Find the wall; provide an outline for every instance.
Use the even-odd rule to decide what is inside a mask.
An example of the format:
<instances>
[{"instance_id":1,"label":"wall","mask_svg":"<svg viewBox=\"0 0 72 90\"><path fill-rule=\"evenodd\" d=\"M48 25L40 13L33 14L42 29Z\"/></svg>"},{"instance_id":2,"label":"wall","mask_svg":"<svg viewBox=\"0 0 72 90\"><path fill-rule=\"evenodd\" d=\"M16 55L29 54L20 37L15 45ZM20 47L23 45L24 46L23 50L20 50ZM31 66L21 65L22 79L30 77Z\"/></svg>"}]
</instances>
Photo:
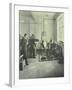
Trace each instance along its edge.
<instances>
[{"instance_id":1,"label":"wall","mask_svg":"<svg viewBox=\"0 0 72 90\"><path fill-rule=\"evenodd\" d=\"M51 39L56 41L56 37L57 39L56 35L57 37L56 30L56 20L54 19L45 19L44 30L46 31L47 41L50 41Z\"/></svg>"},{"instance_id":2,"label":"wall","mask_svg":"<svg viewBox=\"0 0 72 90\"><path fill-rule=\"evenodd\" d=\"M45 18L45 16L38 16L34 15L34 17L31 13L30 11L30 13L27 17L27 14L25 17L23 14L22 16L20 12L20 27L19 25L20 29L20 35L23 36L25 32L26 33L27 33L29 37L29 33L31 33L35 34L35 37L40 40L41 40L41 36L43 31L45 31L46 35L45 36L47 42L49 42L51 38L52 39L56 41L57 37L57 33L56 30L57 32L56 27L56 20L54 19Z\"/></svg>"},{"instance_id":3,"label":"wall","mask_svg":"<svg viewBox=\"0 0 72 90\"><path fill-rule=\"evenodd\" d=\"M52 84L48 84L48 80L46 78L43 86L42 82L40 85L38 82L42 79L35 80L31 80L32 85L30 87L29 83L28 85L23 87L17 87L12 89L15 90L22 90L20 89L25 90L49 90L47 89L54 90L59 90L57 89L62 90L72 90L72 40L70 40L72 37L72 29L71 31L72 25L72 0L1 0L0 3L0 12L1 10L0 15L0 42L1 40L0 49L0 90L7 90L5 89L10 90L11 88L9 86L9 3L13 1L17 1L15 2L18 3L22 2L22 4L31 5L29 4L34 5L39 5L44 6L42 5L46 6L44 5L48 6L63 7L69 7L71 10L71 14L69 15L70 17L70 22L69 37L70 42L69 40L68 42L71 53L70 51L70 60L71 58L70 62L71 60L70 65L70 77L71 75L70 80L70 82L68 83L60 83ZM38 84L36 85L32 83L32 81L35 82L37 82ZM29 80L25 80L26 82Z\"/></svg>"}]
</instances>

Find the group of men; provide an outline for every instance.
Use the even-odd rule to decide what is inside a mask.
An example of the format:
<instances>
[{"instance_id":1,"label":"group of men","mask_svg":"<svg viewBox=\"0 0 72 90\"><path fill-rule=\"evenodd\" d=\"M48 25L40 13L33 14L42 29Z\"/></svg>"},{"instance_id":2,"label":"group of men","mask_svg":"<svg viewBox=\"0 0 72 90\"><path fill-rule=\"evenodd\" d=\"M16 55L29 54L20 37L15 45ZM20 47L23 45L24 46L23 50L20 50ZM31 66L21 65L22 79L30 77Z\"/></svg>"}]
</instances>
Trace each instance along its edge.
<instances>
[{"instance_id":1,"label":"group of men","mask_svg":"<svg viewBox=\"0 0 72 90\"><path fill-rule=\"evenodd\" d=\"M20 45L19 46L21 47L20 52L20 56L22 53L23 57L23 60L25 60L25 64L28 65L28 62L27 57L31 57L32 58L33 57L34 59L35 55L35 38L34 34L30 35L29 39L27 35L26 32L20 41Z\"/></svg>"},{"instance_id":2,"label":"group of men","mask_svg":"<svg viewBox=\"0 0 72 90\"><path fill-rule=\"evenodd\" d=\"M25 60L25 64L28 65L28 62L27 57L34 58L35 58L35 48L36 46L35 41L37 41L39 40L36 40L34 34L32 34L29 38L28 40L27 35L26 33L25 33L23 38L21 39L20 44L21 47L20 54L21 52L20 56L22 53L23 57L23 60ZM62 57L62 48L57 44L53 42L52 41L51 39L49 43L47 43L48 51L48 56L47 54L48 58L51 54L55 56L56 57ZM44 41L42 41L41 45L44 49L46 45L44 42ZM58 54L58 52L59 52L59 53Z\"/></svg>"}]
</instances>

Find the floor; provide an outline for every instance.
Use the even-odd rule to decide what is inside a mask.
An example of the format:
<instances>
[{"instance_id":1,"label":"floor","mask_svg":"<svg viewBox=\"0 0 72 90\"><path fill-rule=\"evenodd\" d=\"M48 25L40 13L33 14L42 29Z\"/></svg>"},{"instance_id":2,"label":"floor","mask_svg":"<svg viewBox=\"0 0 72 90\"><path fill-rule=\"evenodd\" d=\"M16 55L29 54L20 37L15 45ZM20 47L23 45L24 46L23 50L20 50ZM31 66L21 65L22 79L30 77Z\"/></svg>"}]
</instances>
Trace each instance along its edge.
<instances>
[{"instance_id":1,"label":"floor","mask_svg":"<svg viewBox=\"0 0 72 90\"><path fill-rule=\"evenodd\" d=\"M37 78L41 78L54 77L63 77L64 75L64 64L60 64L59 65L58 60L47 61L39 62L39 60L37 56L34 60L33 58L28 59L28 61L29 65L25 66L24 65L24 70L23 71L19 71L19 77L20 79L24 79Z\"/></svg>"}]
</instances>

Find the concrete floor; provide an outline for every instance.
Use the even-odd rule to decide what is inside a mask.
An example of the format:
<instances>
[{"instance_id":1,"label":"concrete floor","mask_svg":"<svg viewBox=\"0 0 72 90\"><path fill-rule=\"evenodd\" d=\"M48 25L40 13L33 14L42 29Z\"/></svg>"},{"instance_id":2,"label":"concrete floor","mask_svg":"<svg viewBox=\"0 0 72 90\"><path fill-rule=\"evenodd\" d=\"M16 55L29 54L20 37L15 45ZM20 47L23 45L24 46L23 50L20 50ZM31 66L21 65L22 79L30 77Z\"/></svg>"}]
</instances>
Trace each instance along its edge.
<instances>
[{"instance_id":1,"label":"concrete floor","mask_svg":"<svg viewBox=\"0 0 72 90\"><path fill-rule=\"evenodd\" d=\"M28 64L28 66L24 66L24 70L23 71L19 71L19 79L23 79L36 78L41 78L54 77L63 77L64 75L64 65L63 64L59 64L58 61L58 60L47 61L39 62L39 59L36 57L35 59L31 58L32 59L28 59L29 66Z\"/></svg>"}]
</instances>

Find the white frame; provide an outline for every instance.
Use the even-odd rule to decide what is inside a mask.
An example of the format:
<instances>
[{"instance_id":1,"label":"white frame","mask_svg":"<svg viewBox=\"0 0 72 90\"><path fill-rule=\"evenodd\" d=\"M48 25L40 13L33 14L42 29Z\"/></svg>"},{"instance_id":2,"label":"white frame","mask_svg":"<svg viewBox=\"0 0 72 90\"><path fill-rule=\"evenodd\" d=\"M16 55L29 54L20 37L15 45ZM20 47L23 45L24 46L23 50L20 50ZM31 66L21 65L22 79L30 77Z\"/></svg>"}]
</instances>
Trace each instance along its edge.
<instances>
[{"instance_id":1,"label":"white frame","mask_svg":"<svg viewBox=\"0 0 72 90\"><path fill-rule=\"evenodd\" d=\"M9 81L11 82L9 82L11 87L16 86L30 86L34 85L33 86L37 85L37 86L41 84L41 85L45 85L59 83L66 83L70 82L70 78L69 73L70 73L69 71L70 69L69 70L70 65L69 54L68 42L69 38L68 36L69 36L68 32L69 28L68 29L69 25L69 17L68 19L69 13L69 8L67 7L54 7L42 6L38 6L34 5L36 6L30 5L16 4L10 3L10 76ZM64 45L65 43L64 49L64 53L65 51L64 56L64 60L65 58L64 65L64 77L56 78L48 78L44 79L46 78L38 79L31 79L27 80L23 79L24 80L19 80L19 23L18 23L19 21L18 10L26 10L41 11L47 11L60 12L64 12Z\"/></svg>"}]
</instances>

